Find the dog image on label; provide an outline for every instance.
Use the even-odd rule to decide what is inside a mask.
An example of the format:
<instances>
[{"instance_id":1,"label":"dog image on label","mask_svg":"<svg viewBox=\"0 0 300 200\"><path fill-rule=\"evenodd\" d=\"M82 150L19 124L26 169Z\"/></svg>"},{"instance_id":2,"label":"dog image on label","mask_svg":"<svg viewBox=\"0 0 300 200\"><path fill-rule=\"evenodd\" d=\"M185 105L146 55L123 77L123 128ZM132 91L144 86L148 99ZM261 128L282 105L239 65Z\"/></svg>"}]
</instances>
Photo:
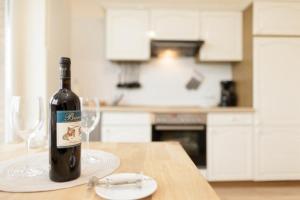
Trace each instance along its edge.
<instances>
[{"instance_id":1,"label":"dog image on label","mask_svg":"<svg viewBox=\"0 0 300 200\"><path fill-rule=\"evenodd\" d=\"M81 127L79 126L70 126L66 128L68 129L67 130L66 132L63 136L63 139L68 141L72 141L78 137L81 133L81 129L80 131Z\"/></svg>"}]
</instances>

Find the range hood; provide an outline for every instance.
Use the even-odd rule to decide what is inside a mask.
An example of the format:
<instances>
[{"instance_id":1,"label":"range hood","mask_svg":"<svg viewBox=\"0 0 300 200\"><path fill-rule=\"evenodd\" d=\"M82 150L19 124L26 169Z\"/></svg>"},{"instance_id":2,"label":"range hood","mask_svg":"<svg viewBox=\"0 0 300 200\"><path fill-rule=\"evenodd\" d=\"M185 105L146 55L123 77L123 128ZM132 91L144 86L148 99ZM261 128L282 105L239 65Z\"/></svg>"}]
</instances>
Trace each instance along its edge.
<instances>
[{"instance_id":1,"label":"range hood","mask_svg":"<svg viewBox=\"0 0 300 200\"><path fill-rule=\"evenodd\" d=\"M158 57L165 52L172 52L177 55L175 56L192 57L198 55L201 45L205 42L200 40L194 41L180 41L152 40L151 43L151 56L154 57Z\"/></svg>"}]
</instances>

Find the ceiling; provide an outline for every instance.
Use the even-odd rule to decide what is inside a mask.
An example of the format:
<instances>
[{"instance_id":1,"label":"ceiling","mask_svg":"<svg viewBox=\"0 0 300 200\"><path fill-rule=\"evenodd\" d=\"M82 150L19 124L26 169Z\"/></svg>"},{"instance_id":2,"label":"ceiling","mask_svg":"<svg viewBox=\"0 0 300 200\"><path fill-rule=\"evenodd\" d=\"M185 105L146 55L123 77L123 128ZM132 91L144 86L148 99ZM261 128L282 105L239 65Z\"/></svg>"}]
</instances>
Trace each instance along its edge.
<instances>
[{"instance_id":1,"label":"ceiling","mask_svg":"<svg viewBox=\"0 0 300 200\"><path fill-rule=\"evenodd\" d=\"M242 10L246 8L252 1L253 0L98 0L99 3L104 7L122 7L149 8L178 8L182 9L187 8L191 9L216 10Z\"/></svg>"}]
</instances>

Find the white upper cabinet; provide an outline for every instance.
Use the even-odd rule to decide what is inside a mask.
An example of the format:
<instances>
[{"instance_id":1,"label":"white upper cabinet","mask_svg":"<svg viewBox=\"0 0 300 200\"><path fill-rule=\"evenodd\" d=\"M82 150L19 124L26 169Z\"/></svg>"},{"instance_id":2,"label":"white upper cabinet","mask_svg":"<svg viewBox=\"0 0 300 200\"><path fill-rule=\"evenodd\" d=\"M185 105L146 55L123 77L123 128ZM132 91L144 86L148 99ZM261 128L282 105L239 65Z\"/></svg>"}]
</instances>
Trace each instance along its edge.
<instances>
[{"instance_id":1,"label":"white upper cabinet","mask_svg":"<svg viewBox=\"0 0 300 200\"><path fill-rule=\"evenodd\" d=\"M253 33L256 35L291 35L296 36L300 35L300 25L299 21L300 17L300 2L290 1L282 1L280 2L255 2L253 9L254 16L253 27Z\"/></svg>"},{"instance_id":2,"label":"white upper cabinet","mask_svg":"<svg viewBox=\"0 0 300 200\"><path fill-rule=\"evenodd\" d=\"M112 60L148 60L150 57L150 39L147 34L149 30L149 11L145 10L125 9L108 9L106 17L106 55L107 59Z\"/></svg>"},{"instance_id":3,"label":"white upper cabinet","mask_svg":"<svg viewBox=\"0 0 300 200\"><path fill-rule=\"evenodd\" d=\"M151 10L151 30L153 31L154 35L153 39L160 40L187 40L185 41L194 40L199 40L199 25L200 27L199 18L199 12L195 11L187 10Z\"/></svg>"},{"instance_id":4,"label":"white upper cabinet","mask_svg":"<svg viewBox=\"0 0 300 200\"><path fill-rule=\"evenodd\" d=\"M205 12L201 14L201 21L200 38L204 40L204 43L200 51L200 61L241 61L242 59L242 12Z\"/></svg>"},{"instance_id":5,"label":"white upper cabinet","mask_svg":"<svg viewBox=\"0 0 300 200\"><path fill-rule=\"evenodd\" d=\"M205 61L220 61L229 62L242 60L242 13L237 11L221 12L201 12L193 10L177 10L159 9L155 10L133 9L108 9L106 20L106 57L110 60L133 60L142 61L150 59L150 39L161 40L189 41L204 40L204 44L201 48L200 53L200 60Z\"/></svg>"}]
</instances>

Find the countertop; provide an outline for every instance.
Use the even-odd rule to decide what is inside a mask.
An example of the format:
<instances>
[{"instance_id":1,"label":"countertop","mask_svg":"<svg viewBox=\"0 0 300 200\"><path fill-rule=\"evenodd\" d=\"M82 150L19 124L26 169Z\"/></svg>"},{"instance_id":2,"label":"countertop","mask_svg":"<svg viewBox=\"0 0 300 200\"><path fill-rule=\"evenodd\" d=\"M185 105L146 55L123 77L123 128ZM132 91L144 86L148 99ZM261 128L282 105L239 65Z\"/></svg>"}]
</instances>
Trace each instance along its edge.
<instances>
[{"instance_id":1,"label":"countertop","mask_svg":"<svg viewBox=\"0 0 300 200\"><path fill-rule=\"evenodd\" d=\"M115 154L121 158L121 165L117 172L142 172L146 175L153 177L158 182L158 190L150 197L146 198L146 200L181 200L185 199L196 200L220 200L212 188L205 179L201 176L199 171L185 152L179 143L174 142L138 143L104 143L96 142L91 144L91 148L96 149L100 149L104 151L110 152ZM96 195L94 191L88 190L86 184L72 188L46 192L28 193L14 193L0 192L0 199L14 199L23 200L28 199L37 200L70 199L75 200L90 199L102 199ZM23 147L19 145L17 149L10 146L0 146L1 153L0 160L8 159L21 154L25 152Z\"/></svg>"},{"instance_id":2,"label":"countertop","mask_svg":"<svg viewBox=\"0 0 300 200\"><path fill-rule=\"evenodd\" d=\"M254 108L250 107L202 107L198 107L172 106L166 107L168 106L125 106L119 105L121 106L103 106L99 109L103 112L107 111L116 112L140 112L161 113L206 113L225 112L254 112Z\"/></svg>"}]
</instances>

